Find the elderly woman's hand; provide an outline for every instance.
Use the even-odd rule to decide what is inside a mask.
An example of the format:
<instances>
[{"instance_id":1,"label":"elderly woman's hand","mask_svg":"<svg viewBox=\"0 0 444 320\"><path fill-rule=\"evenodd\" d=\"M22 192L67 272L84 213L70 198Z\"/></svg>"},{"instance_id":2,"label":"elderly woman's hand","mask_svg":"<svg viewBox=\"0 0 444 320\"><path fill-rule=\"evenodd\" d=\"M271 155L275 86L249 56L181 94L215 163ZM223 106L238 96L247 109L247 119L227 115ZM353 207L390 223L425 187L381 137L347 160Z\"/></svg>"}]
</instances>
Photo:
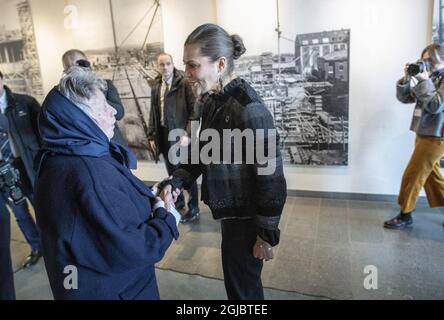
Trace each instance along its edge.
<instances>
[{"instance_id":1,"label":"elderly woman's hand","mask_svg":"<svg viewBox=\"0 0 444 320\"><path fill-rule=\"evenodd\" d=\"M164 202L165 206L165 208L167 211L171 211L172 207L174 204L171 194L168 194L163 197L156 197L156 200L157 202L160 201Z\"/></svg>"},{"instance_id":2,"label":"elderly woman's hand","mask_svg":"<svg viewBox=\"0 0 444 320\"><path fill-rule=\"evenodd\" d=\"M159 194L160 198L165 202L166 206L168 202L168 207L169 207L174 204L177 200L177 199L180 194L180 190L178 189L172 191L172 186L170 185L166 185Z\"/></svg>"},{"instance_id":3,"label":"elderly woman's hand","mask_svg":"<svg viewBox=\"0 0 444 320\"><path fill-rule=\"evenodd\" d=\"M189 137L187 136L189 135L183 135L180 140L180 146L183 147L187 147L189 146L191 141Z\"/></svg>"}]
</instances>

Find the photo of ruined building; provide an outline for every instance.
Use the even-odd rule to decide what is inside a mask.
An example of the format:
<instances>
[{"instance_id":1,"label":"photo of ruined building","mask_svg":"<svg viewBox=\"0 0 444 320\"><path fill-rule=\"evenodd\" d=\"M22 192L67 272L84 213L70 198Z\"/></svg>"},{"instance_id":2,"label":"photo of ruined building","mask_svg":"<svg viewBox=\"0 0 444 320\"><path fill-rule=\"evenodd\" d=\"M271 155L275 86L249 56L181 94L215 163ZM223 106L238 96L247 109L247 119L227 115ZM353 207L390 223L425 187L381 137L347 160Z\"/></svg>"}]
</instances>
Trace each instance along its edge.
<instances>
[{"instance_id":1,"label":"photo of ruined building","mask_svg":"<svg viewBox=\"0 0 444 320\"><path fill-rule=\"evenodd\" d=\"M350 30L334 30L315 33L297 35L294 41L295 51L291 53L275 54L271 52L265 52L258 56L251 56L243 57L237 61L236 73L251 83L261 96L274 118L276 127L280 136L280 145L286 164L309 165L344 166L348 164L349 104L349 68Z\"/></svg>"},{"instance_id":2,"label":"photo of ruined building","mask_svg":"<svg viewBox=\"0 0 444 320\"><path fill-rule=\"evenodd\" d=\"M137 156L138 160L153 160L148 148L148 131L151 97L151 89L150 84L158 75L155 64L157 56L164 50L161 14L159 1L148 1L140 0L128 2L123 0L101 0L104 8L109 8L109 28L107 32L113 34L109 38L114 40L107 48L82 47L92 64L94 69L102 78L112 80L118 91L125 109L125 117L117 123L129 146ZM79 0L75 4L81 8L88 5L88 1ZM128 14L137 18L128 21ZM78 31L80 37L82 31Z\"/></svg>"},{"instance_id":3,"label":"photo of ruined building","mask_svg":"<svg viewBox=\"0 0 444 320\"><path fill-rule=\"evenodd\" d=\"M44 96L41 74L31 11L28 1L18 0L0 1L0 11L2 15L0 22L0 70L4 76L5 83L13 92L31 95L41 102Z\"/></svg>"}]
</instances>

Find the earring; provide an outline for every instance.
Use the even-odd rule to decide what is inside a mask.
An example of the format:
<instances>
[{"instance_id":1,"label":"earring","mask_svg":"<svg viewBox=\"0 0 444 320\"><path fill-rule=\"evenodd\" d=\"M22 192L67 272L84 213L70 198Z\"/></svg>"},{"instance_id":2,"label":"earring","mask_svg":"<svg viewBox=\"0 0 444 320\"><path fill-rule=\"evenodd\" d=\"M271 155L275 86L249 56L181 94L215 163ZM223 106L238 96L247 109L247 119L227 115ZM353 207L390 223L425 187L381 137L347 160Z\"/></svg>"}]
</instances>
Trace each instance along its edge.
<instances>
[{"instance_id":1,"label":"earring","mask_svg":"<svg viewBox=\"0 0 444 320\"><path fill-rule=\"evenodd\" d=\"M223 90L223 85L222 76L222 72L220 71L219 70L218 77L219 91L222 92Z\"/></svg>"}]
</instances>

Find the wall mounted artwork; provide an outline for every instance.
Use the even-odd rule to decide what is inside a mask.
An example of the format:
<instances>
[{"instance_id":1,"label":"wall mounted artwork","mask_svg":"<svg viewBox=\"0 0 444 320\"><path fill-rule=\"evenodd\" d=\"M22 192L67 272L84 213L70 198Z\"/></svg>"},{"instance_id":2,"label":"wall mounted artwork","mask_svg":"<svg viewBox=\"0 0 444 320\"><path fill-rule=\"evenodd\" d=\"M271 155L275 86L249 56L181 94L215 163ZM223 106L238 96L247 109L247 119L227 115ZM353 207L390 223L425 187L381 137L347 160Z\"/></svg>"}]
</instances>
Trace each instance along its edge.
<instances>
[{"instance_id":1,"label":"wall mounted artwork","mask_svg":"<svg viewBox=\"0 0 444 320\"><path fill-rule=\"evenodd\" d=\"M301 34L297 34L293 38L285 40L294 42L294 51L281 53L265 51L260 55L243 57L238 61L236 70L237 74L246 79L258 91L275 120L275 125L279 132L282 151L286 164L311 165L348 165L349 99L349 68L350 30L345 29ZM266 45L264 41L264 51Z\"/></svg>"},{"instance_id":2,"label":"wall mounted artwork","mask_svg":"<svg viewBox=\"0 0 444 320\"><path fill-rule=\"evenodd\" d=\"M30 6L28 1L18 0L0 0L0 11L2 16L0 22L0 70L4 76L5 83L9 86L11 90L17 93L27 94L35 97L39 100L43 99L44 95L41 73L32 17Z\"/></svg>"}]
</instances>

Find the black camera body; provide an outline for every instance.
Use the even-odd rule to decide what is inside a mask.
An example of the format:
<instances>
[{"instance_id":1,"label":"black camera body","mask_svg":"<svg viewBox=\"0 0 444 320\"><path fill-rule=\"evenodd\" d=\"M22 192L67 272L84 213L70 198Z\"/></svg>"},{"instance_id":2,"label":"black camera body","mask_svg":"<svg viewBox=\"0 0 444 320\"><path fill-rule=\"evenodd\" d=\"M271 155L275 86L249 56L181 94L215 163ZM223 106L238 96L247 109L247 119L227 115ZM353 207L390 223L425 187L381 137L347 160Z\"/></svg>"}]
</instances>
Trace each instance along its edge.
<instances>
[{"instance_id":1,"label":"black camera body","mask_svg":"<svg viewBox=\"0 0 444 320\"><path fill-rule=\"evenodd\" d=\"M23 192L18 185L20 178L19 171L13 167L11 163L2 161L0 164L0 190L7 192L9 196L8 199L12 204L17 205L21 203L26 200Z\"/></svg>"},{"instance_id":2,"label":"black camera body","mask_svg":"<svg viewBox=\"0 0 444 320\"><path fill-rule=\"evenodd\" d=\"M8 201L12 204L17 205L25 201L25 197L23 192L21 188L19 187L20 177L19 171L12 165L13 159L12 151L9 147L9 139L8 135L9 123L7 117L3 114L0 113L0 191L8 193Z\"/></svg>"},{"instance_id":3,"label":"black camera body","mask_svg":"<svg viewBox=\"0 0 444 320\"><path fill-rule=\"evenodd\" d=\"M419 74L424 72L425 70L429 70L429 66L427 62L423 60L419 60L415 63L408 64L407 71L408 75L411 76L415 76Z\"/></svg>"}]
</instances>

